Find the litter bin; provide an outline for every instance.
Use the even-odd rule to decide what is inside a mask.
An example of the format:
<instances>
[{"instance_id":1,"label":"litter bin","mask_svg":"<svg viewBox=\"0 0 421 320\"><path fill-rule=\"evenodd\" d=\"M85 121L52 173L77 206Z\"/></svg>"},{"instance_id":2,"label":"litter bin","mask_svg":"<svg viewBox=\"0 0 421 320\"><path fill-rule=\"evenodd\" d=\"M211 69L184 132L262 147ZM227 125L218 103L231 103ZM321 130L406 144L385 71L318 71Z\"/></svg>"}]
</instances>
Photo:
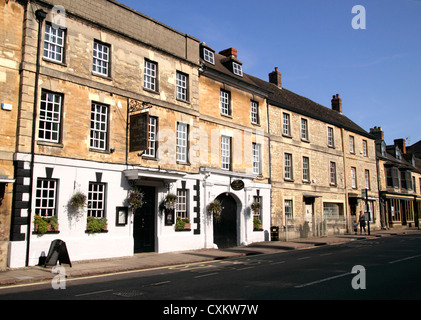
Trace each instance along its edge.
<instances>
[{"instance_id":1,"label":"litter bin","mask_svg":"<svg viewBox=\"0 0 421 320\"><path fill-rule=\"evenodd\" d=\"M271 227L271 241L279 241L279 228L278 226L275 226Z\"/></svg>"}]
</instances>

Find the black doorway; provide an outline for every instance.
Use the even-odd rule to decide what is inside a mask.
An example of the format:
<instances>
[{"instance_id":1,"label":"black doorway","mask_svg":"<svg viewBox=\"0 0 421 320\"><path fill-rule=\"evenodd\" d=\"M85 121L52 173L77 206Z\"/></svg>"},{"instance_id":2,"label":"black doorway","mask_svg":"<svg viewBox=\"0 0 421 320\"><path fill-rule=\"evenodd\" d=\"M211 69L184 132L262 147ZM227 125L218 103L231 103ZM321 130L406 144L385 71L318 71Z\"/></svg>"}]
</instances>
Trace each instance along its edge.
<instances>
[{"instance_id":1,"label":"black doorway","mask_svg":"<svg viewBox=\"0 0 421 320\"><path fill-rule=\"evenodd\" d=\"M155 252L155 208L156 192L155 187L142 186L141 190L144 194L144 199L145 203L142 207L136 210L134 217L133 229L134 245L134 253L149 252Z\"/></svg>"},{"instance_id":2,"label":"black doorway","mask_svg":"<svg viewBox=\"0 0 421 320\"><path fill-rule=\"evenodd\" d=\"M214 235L214 243L220 248L226 248L233 247L237 246L237 204L235 200L231 195L227 194L222 194L216 199L221 203L222 209L221 216L219 220L214 219L213 225Z\"/></svg>"}]
</instances>

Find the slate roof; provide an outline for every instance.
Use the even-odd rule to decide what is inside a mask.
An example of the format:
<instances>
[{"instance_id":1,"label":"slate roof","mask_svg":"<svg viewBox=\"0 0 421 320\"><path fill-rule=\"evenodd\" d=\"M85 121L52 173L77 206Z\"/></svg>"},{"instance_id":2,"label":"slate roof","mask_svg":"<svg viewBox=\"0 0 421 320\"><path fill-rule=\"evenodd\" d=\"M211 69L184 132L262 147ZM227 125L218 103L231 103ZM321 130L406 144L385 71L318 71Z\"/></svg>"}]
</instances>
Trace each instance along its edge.
<instances>
[{"instance_id":1,"label":"slate roof","mask_svg":"<svg viewBox=\"0 0 421 320\"><path fill-rule=\"evenodd\" d=\"M236 81L257 87L266 92L268 101L272 105L282 108L331 124L366 137L370 139L375 139L372 135L344 115L336 111L315 102L307 98L297 94L285 88L280 88L276 85L245 73L244 72L242 77L234 74L223 62L228 57L215 52L215 64L213 65L203 60L202 61L206 69L215 71L226 77L230 77ZM237 63L239 60L234 58ZM205 47L209 49L209 47L205 45Z\"/></svg>"}]
</instances>

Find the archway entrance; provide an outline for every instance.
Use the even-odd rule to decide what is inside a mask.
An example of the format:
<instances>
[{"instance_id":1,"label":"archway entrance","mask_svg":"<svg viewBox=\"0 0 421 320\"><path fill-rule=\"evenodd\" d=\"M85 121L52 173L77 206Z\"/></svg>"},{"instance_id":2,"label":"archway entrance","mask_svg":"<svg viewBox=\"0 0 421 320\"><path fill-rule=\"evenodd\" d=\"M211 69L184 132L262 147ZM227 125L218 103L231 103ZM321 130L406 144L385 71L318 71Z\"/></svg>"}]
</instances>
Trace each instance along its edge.
<instances>
[{"instance_id":1,"label":"archway entrance","mask_svg":"<svg viewBox=\"0 0 421 320\"><path fill-rule=\"evenodd\" d=\"M221 216L219 220L214 219L213 223L214 237L214 243L220 248L227 248L237 246L237 204L235 200L230 194L224 193L217 197L217 200L221 203L222 209Z\"/></svg>"}]
</instances>

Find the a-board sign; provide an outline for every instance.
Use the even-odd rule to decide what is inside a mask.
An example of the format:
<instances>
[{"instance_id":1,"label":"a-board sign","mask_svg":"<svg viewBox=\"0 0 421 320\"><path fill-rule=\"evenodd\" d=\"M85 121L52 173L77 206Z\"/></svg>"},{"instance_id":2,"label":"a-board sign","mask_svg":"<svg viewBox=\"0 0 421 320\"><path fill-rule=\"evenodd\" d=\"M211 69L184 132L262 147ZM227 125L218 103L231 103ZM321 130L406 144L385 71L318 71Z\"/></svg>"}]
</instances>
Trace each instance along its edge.
<instances>
[{"instance_id":1,"label":"a-board sign","mask_svg":"<svg viewBox=\"0 0 421 320\"><path fill-rule=\"evenodd\" d=\"M67 249L66 243L64 241L60 240L55 240L51 243L48 255L46 259L44 267L49 266L54 266L59 262L61 266L61 264L68 264L71 268L71 263Z\"/></svg>"}]
</instances>

